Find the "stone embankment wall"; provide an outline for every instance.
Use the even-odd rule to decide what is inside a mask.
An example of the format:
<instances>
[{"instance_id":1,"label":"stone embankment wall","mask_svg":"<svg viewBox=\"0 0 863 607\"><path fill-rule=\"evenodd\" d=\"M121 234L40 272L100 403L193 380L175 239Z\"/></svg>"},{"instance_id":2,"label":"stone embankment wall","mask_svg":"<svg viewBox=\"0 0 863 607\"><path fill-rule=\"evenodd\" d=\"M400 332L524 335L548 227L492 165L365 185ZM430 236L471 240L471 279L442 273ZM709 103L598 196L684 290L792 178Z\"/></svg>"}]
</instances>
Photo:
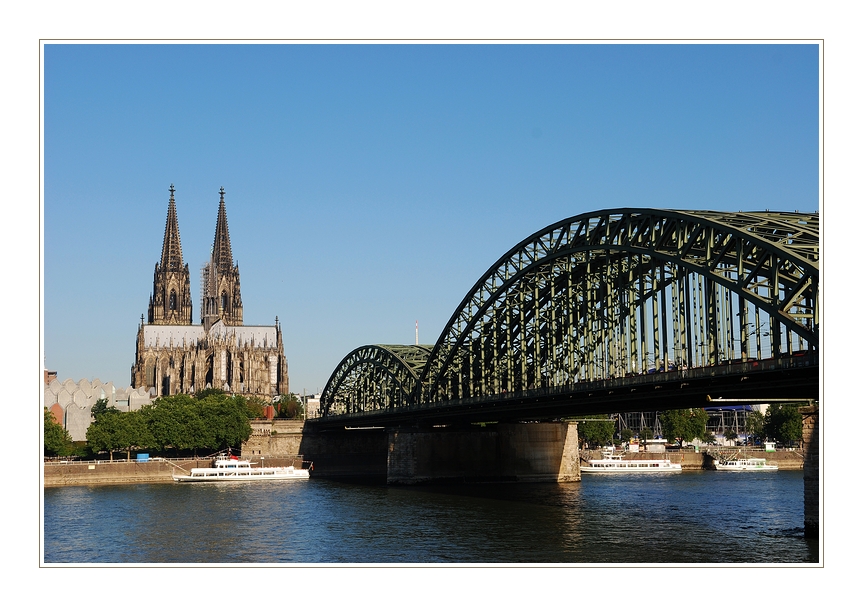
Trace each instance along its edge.
<instances>
[{"instance_id":1,"label":"stone embankment wall","mask_svg":"<svg viewBox=\"0 0 863 607\"><path fill-rule=\"evenodd\" d=\"M44 463L44 487L73 485L172 482L172 471L175 465L186 470L196 467L209 466L209 460L192 460L154 461L144 462L128 461L90 461L59 463Z\"/></svg>"},{"instance_id":2,"label":"stone embankment wall","mask_svg":"<svg viewBox=\"0 0 863 607\"><path fill-rule=\"evenodd\" d=\"M288 420L276 419L272 421L262 420L256 420L251 423L252 429L252 435L243 445L241 454L244 459L248 459L258 456L294 456L302 454L301 447L303 436L304 420Z\"/></svg>"},{"instance_id":3,"label":"stone embankment wall","mask_svg":"<svg viewBox=\"0 0 863 607\"><path fill-rule=\"evenodd\" d=\"M151 483L173 482L172 471L176 471L177 475L187 473L192 467L211 467L212 458L200 458L184 460L152 460L147 462L125 461L86 461L63 463L45 463L43 467L44 471L44 487L64 486ZM247 459L260 465L264 463L268 466L300 466L300 460L293 457L265 457L256 456Z\"/></svg>"}]
</instances>

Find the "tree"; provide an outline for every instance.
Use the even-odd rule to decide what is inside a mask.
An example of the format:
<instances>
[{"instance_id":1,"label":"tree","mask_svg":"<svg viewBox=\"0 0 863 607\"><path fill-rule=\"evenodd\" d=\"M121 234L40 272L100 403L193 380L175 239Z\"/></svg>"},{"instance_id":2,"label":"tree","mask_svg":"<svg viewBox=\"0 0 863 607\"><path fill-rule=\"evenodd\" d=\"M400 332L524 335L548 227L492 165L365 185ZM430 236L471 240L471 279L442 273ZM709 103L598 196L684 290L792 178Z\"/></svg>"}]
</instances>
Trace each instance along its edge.
<instances>
[{"instance_id":1,"label":"tree","mask_svg":"<svg viewBox=\"0 0 863 607\"><path fill-rule=\"evenodd\" d=\"M625 443L629 443L631 439L632 439L634 435L633 431L629 428L625 428L621 430L620 435L621 441Z\"/></svg>"},{"instance_id":2,"label":"tree","mask_svg":"<svg viewBox=\"0 0 863 607\"><path fill-rule=\"evenodd\" d=\"M251 433L247 403L246 399L240 396L231 397L219 396L206 397L201 403L202 407L202 420L207 430L207 445L201 445L216 449L222 449L233 446L238 446L248 439Z\"/></svg>"},{"instance_id":3,"label":"tree","mask_svg":"<svg viewBox=\"0 0 863 607\"><path fill-rule=\"evenodd\" d=\"M198 400L202 400L208 396L217 395L225 395L225 392L223 390L215 388L208 388L197 391L193 397Z\"/></svg>"},{"instance_id":4,"label":"tree","mask_svg":"<svg viewBox=\"0 0 863 607\"><path fill-rule=\"evenodd\" d=\"M129 412L123 414L124 420L128 434L127 456L127 460L131 460L131 451L133 448L144 449L156 446L153 436L147 424L147 420L142 412L139 410Z\"/></svg>"},{"instance_id":5,"label":"tree","mask_svg":"<svg viewBox=\"0 0 863 607\"><path fill-rule=\"evenodd\" d=\"M265 417L265 407L269 404L259 397L253 396L247 399L238 396L234 398L243 398L243 401L246 413L248 419L259 419Z\"/></svg>"},{"instance_id":6,"label":"tree","mask_svg":"<svg viewBox=\"0 0 863 607\"><path fill-rule=\"evenodd\" d=\"M282 395L276 403L275 402L278 417L292 419L302 418L304 412L303 405L298 396L298 395L292 393L287 395Z\"/></svg>"},{"instance_id":7,"label":"tree","mask_svg":"<svg viewBox=\"0 0 863 607\"><path fill-rule=\"evenodd\" d=\"M126 414L115 409L100 413L94 422L87 428L86 439L91 449L95 452L108 451L110 460L113 461L113 452L126 449L131 441L129 427L125 419Z\"/></svg>"},{"instance_id":8,"label":"tree","mask_svg":"<svg viewBox=\"0 0 863 607\"><path fill-rule=\"evenodd\" d=\"M65 456L73 453L74 449L71 437L66 429L60 424L55 421L54 416L47 407L44 410L43 432L44 436L44 455L50 455Z\"/></svg>"},{"instance_id":9,"label":"tree","mask_svg":"<svg viewBox=\"0 0 863 607\"><path fill-rule=\"evenodd\" d=\"M799 411L798 405L793 403L777 403L769 405L764 421L764 434L782 443L789 444L802 440L802 415Z\"/></svg>"},{"instance_id":10,"label":"tree","mask_svg":"<svg viewBox=\"0 0 863 607\"><path fill-rule=\"evenodd\" d=\"M726 440L734 441L738 438L738 434L732 430L729 430L725 431L724 436Z\"/></svg>"},{"instance_id":11,"label":"tree","mask_svg":"<svg viewBox=\"0 0 863 607\"><path fill-rule=\"evenodd\" d=\"M707 439L706 425L708 420L708 414L702 409L680 409L663 411L659 416L663 431L667 438L673 438L681 446L686 442L696 439Z\"/></svg>"},{"instance_id":12,"label":"tree","mask_svg":"<svg viewBox=\"0 0 863 607\"><path fill-rule=\"evenodd\" d=\"M614 420L610 419L606 416L593 416L589 419L595 419L598 421L580 421L578 424L578 434L580 439L589 445L603 445L612 441L615 427Z\"/></svg>"},{"instance_id":13,"label":"tree","mask_svg":"<svg viewBox=\"0 0 863 607\"><path fill-rule=\"evenodd\" d=\"M764 428L765 416L759 411L752 411L746 416L745 426L745 430L751 439L758 438L763 440L764 436Z\"/></svg>"},{"instance_id":14,"label":"tree","mask_svg":"<svg viewBox=\"0 0 863 607\"><path fill-rule=\"evenodd\" d=\"M648 426L644 426L640 432L639 435L640 438L646 440L654 438L654 433L652 429Z\"/></svg>"},{"instance_id":15,"label":"tree","mask_svg":"<svg viewBox=\"0 0 863 607\"><path fill-rule=\"evenodd\" d=\"M157 398L153 403L142 408L143 415L147 421L147 425L153 437L154 445L165 451L170 447L177 451L190 450L208 446L215 441L209 439L206 428L201 417L200 402L185 393ZM223 392L220 397L225 397Z\"/></svg>"},{"instance_id":16,"label":"tree","mask_svg":"<svg viewBox=\"0 0 863 607\"><path fill-rule=\"evenodd\" d=\"M255 417L254 412L249 406L250 399L239 396L230 396L221 391L201 391L198 398L182 394L158 398L153 404L145 406L141 411L152 437L152 444L164 450L172 448L178 451L192 451L197 455L197 449L206 449L217 450L240 445L250 437L251 431L249 419Z\"/></svg>"},{"instance_id":17,"label":"tree","mask_svg":"<svg viewBox=\"0 0 863 607\"><path fill-rule=\"evenodd\" d=\"M108 398L101 398L103 399L98 399L91 409L91 414L94 419L98 419L99 416L108 412L113 412L120 411L114 407L108 407Z\"/></svg>"}]
</instances>

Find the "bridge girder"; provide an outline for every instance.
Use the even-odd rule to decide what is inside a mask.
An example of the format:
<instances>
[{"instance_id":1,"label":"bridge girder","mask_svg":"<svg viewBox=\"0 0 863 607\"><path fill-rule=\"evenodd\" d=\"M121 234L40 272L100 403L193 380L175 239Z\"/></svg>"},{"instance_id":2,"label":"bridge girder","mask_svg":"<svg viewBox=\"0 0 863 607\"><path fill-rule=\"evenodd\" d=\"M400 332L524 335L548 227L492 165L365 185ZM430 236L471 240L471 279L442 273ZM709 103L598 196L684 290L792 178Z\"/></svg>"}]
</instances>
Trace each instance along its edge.
<instances>
[{"instance_id":1,"label":"bridge girder","mask_svg":"<svg viewBox=\"0 0 863 607\"><path fill-rule=\"evenodd\" d=\"M733 360L769 359L799 351L814 351L818 346L819 248L819 214L754 212L670 211L647 209L614 209L574 216L536 232L508 251L478 280L459 305L433 347L427 345L411 366L395 346L380 346L392 355L386 363L366 352L368 363L360 366L356 349L337 369L327 386L361 385L361 381L343 379L367 369L365 381L376 394L385 392L375 378L404 381L396 406L434 407L461 400L649 373L660 369L710 366ZM321 403L328 414L338 400L351 401L345 390L323 394ZM369 393L359 397L368 407Z\"/></svg>"},{"instance_id":2,"label":"bridge girder","mask_svg":"<svg viewBox=\"0 0 863 607\"><path fill-rule=\"evenodd\" d=\"M353 413L397 408L407 405L417 390L419 374L426 363L431 350L431 345L369 345L355 349L342 360L329 380L321 396L322 403L326 403L326 411L330 414Z\"/></svg>"}]
</instances>

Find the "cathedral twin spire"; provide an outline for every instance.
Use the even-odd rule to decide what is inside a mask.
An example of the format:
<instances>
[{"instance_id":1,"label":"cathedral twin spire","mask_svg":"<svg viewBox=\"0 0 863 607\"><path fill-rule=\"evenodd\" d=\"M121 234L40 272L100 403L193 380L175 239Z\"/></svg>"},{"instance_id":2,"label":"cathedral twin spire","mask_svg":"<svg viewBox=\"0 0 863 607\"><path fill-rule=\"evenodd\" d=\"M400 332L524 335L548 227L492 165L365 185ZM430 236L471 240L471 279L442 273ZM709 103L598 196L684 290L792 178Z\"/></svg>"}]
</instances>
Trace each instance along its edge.
<instances>
[{"instance_id":1,"label":"cathedral twin spire","mask_svg":"<svg viewBox=\"0 0 863 607\"><path fill-rule=\"evenodd\" d=\"M224 200L224 188L220 188L220 200L217 218L216 230L213 247L212 260L220 272L225 273L229 272L233 267L232 253Z\"/></svg>"},{"instance_id":2,"label":"cathedral twin spire","mask_svg":"<svg viewBox=\"0 0 863 607\"><path fill-rule=\"evenodd\" d=\"M169 205L162 250L161 261L161 268L168 270L179 270L183 267L182 252L174 196L175 190L173 184L169 188L170 194Z\"/></svg>"},{"instance_id":3,"label":"cathedral twin spire","mask_svg":"<svg viewBox=\"0 0 863 607\"><path fill-rule=\"evenodd\" d=\"M150 324L192 324L192 309L190 293L188 264L183 263L182 252L174 194L173 183L169 189L170 195L160 263L156 264L153 292L150 301L148 316ZM216 322L220 320L229 325L242 325L242 300L240 295L239 270L233 261L224 199L225 189L221 188L216 230L210 262L203 267L201 284L202 288L201 321L207 330Z\"/></svg>"},{"instance_id":4,"label":"cathedral twin spire","mask_svg":"<svg viewBox=\"0 0 863 607\"><path fill-rule=\"evenodd\" d=\"M209 330L212 325L221 320L225 325L243 325L243 313L238 266L233 261L224 198L224 188L220 188L220 200L211 260L202 270L201 286L202 290L201 317L205 330Z\"/></svg>"},{"instance_id":5,"label":"cathedral twin spire","mask_svg":"<svg viewBox=\"0 0 863 607\"><path fill-rule=\"evenodd\" d=\"M192 308L188 264L183 263L182 253L174 195L173 183L169 189L170 195L161 259L155 266L153 292L150 298L148 310L148 322L152 324L165 325L192 324Z\"/></svg>"}]
</instances>

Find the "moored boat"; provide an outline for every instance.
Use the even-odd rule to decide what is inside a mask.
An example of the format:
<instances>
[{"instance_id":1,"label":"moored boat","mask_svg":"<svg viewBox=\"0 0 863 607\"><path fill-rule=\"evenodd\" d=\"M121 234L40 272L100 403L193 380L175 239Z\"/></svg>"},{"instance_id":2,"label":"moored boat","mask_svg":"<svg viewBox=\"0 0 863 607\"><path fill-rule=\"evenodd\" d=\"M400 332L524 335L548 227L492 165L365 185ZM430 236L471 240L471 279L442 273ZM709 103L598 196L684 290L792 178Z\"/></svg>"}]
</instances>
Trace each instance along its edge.
<instances>
[{"instance_id":1,"label":"moored boat","mask_svg":"<svg viewBox=\"0 0 863 607\"><path fill-rule=\"evenodd\" d=\"M602 460L588 460L581 465L581 472L586 473L644 473L677 472L683 471L681 464L672 462L668 459L633 459L625 460L622 455L616 455L610 450L604 450Z\"/></svg>"},{"instance_id":2,"label":"moored boat","mask_svg":"<svg viewBox=\"0 0 863 607\"><path fill-rule=\"evenodd\" d=\"M232 455L219 455L215 459L211 468L192 468L188 475L178 475L172 471L173 480L179 482L215 482L248 481L302 480L310 478L310 470L312 466L308 468L290 466L284 467L253 467L252 462L240 459Z\"/></svg>"},{"instance_id":3,"label":"moored boat","mask_svg":"<svg viewBox=\"0 0 863 607\"><path fill-rule=\"evenodd\" d=\"M729 471L764 471L779 470L778 465L768 464L766 458L733 458L720 458L714 461L714 466L716 470Z\"/></svg>"}]
</instances>

